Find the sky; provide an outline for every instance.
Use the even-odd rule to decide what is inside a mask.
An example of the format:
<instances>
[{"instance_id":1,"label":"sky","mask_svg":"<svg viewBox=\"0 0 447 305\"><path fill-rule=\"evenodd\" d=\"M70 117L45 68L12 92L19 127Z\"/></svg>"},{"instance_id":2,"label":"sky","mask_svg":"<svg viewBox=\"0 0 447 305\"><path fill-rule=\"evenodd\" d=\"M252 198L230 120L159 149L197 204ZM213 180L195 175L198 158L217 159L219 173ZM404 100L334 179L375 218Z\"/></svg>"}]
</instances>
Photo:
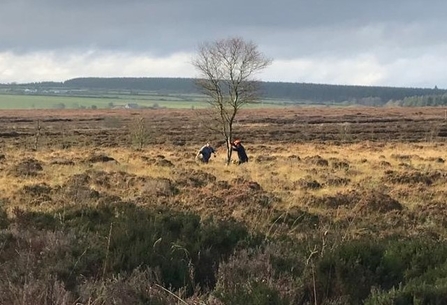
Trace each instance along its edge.
<instances>
[{"instance_id":1,"label":"sky","mask_svg":"<svg viewBox=\"0 0 447 305\"><path fill-rule=\"evenodd\" d=\"M267 81L352 85L442 88L447 89L447 1L442 0L265 0L30 0L1 0L0 13L0 83L20 83L50 81L63 81L77 77L198 77L198 73L191 64L200 44L237 36L255 43L263 54L272 60L272 64L256 77L260 80Z\"/></svg>"}]
</instances>

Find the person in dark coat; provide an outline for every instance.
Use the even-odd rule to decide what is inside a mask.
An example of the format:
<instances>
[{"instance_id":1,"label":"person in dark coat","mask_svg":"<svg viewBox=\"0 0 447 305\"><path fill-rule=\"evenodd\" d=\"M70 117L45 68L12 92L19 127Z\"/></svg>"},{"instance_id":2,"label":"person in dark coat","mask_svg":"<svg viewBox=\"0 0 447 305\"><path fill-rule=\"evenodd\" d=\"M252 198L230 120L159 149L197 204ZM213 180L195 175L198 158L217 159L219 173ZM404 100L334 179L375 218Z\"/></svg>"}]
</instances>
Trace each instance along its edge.
<instances>
[{"instance_id":1,"label":"person in dark coat","mask_svg":"<svg viewBox=\"0 0 447 305\"><path fill-rule=\"evenodd\" d=\"M244 146L242 145L240 140L235 140L232 144L231 142L232 148L232 150L237 152L238 156L238 164L240 164L248 162L248 157L245 150Z\"/></svg>"},{"instance_id":2,"label":"person in dark coat","mask_svg":"<svg viewBox=\"0 0 447 305\"><path fill-rule=\"evenodd\" d=\"M199 151L196 157L197 158L201 160L202 162L207 163L209 162L209 158L210 159L212 154L216 157L214 148L208 143L202 147Z\"/></svg>"}]
</instances>

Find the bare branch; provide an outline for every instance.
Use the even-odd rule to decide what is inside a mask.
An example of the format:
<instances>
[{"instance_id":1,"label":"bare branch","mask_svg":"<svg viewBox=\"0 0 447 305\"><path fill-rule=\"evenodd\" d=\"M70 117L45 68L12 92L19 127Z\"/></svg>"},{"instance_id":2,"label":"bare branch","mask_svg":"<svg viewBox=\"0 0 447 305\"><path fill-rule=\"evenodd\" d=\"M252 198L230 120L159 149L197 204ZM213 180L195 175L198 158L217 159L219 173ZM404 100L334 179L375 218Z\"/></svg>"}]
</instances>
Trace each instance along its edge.
<instances>
[{"instance_id":1,"label":"bare branch","mask_svg":"<svg viewBox=\"0 0 447 305\"><path fill-rule=\"evenodd\" d=\"M201 89L202 93L208 97L208 102L214 112L213 118L219 123L221 131L225 137L227 143L232 140L233 122L240 108L249 103L255 102L259 97L259 89L258 82L253 79L254 75L267 67L271 64L272 60L265 57L262 53L258 51L258 46L252 42L247 42L240 38L236 37L217 41L212 43L205 43L199 46L198 52L192 63L199 73L200 77L195 84ZM227 163L231 162L231 147L227 146Z\"/></svg>"}]
</instances>

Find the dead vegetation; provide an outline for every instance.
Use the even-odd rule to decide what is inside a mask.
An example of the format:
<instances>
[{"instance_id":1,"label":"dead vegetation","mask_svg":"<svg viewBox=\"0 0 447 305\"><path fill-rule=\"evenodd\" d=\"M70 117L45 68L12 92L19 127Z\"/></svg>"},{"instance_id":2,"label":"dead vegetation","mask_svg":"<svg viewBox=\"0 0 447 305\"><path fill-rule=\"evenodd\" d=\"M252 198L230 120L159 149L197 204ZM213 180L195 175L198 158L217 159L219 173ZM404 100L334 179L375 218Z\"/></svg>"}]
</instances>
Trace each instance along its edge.
<instances>
[{"instance_id":1,"label":"dead vegetation","mask_svg":"<svg viewBox=\"0 0 447 305\"><path fill-rule=\"evenodd\" d=\"M389 140L395 123L402 119L409 130L414 130L425 119L435 120L437 111L428 107L416 112L405 109L388 109L381 112L376 109L350 109L288 109L286 113L277 110L254 110L250 115L242 110L235 127L239 136L245 140L252 162L243 167L223 166L222 152L205 167L193 161L200 137L211 141L215 135L205 134L197 136L197 129L193 129L195 119L187 111L165 110L138 111L138 117L146 120L145 128L151 128L151 145L132 149L132 138L121 126L132 125L136 114L118 110L90 113L57 111L51 114L51 126L46 125L45 112L37 111L34 119L26 113L28 119L21 119L21 112L6 112L0 124L15 122L15 135L2 138L5 149L0 156L4 182L11 180L16 190L11 190L4 184L4 201L37 206L51 202L56 205L62 201L95 203L111 195L122 200L136 200L141 204L162 201L170 206L192 208L207 214L208 205L212 206L217 215L231 215L239 217L255 206L264 209L292 206L314 206L325 209L361 206L366 210L381 213L399 206L412 206L420 200L430 197L431 188L439 188L446 180L444 168L444 144L439 136L436 142L405 144ZM26 152L20 147L28 147L37 121L46 131L40 138L39 150ZM58 132L66 130L57 125L68 122L73 126L70 136L71 146L60 150L59 142L65 141ZM338 127L341 123L350 125L338 138ZM368 139L368 127L374 128L374 139ZM305 141L299 138L304 128L307 136ZM376 132L382 128L387 135L382 137ZM403 139L405 135L395 135L394 139ZM439 198L442 193L440 189L434 197ZM104 122L115 121L112 127ZM182 121L182 127L174 124ZM415 185L421 194L415 192ZM348 123L348 118L356 120ZM95 130L95 124L101 127ZM267 141L264 135L270 135Z\"/></svg>"},{"instance_id":2,"label":"dead vegetation","mask_svg":"<svg viewBox=\"0 0 447 305\"><path fill-rule=\"evenodd\" d=\"M0 206L4 214L0 213L0 227L8 231L0 237L0 258L6 261L19 251L23 255L14 262L24 265L44 260L54 265L56 277L40 278L48 283L27 288L30 295L35 295L39 289L58 292L61 299L74 300L69 288L70 283L86 295L103 297L133 290L138 279L150 278L151 284L137 286L142 289L151 288L157 297L166 292L167 304L177 298L159 287L167 287L153 279L158 270L129 269L125 278L109 274L114 266L107 261L118 258L107 252L121 242L128 241L133 224L137 232L144 232L147 226L146 219L137 225L138 217L150 209L156 209L151 219L163 216L166 210L184 213L189 216L171 216L161 219L172 231L186 237L194 229L210 220L227 223L218 233L212 225L208 236L196 238L201 241L217 240L241 224L254 236L246 245L258 240L281 244L284 256L274 257L268 245L266 250L242 250L224 263L211 260L212 247L205 243L195 258L182 243L168 243L154 233L149 248L131 250L133 255L163 246L169 262L196 263L198 273L215 272L204 277L209 285L228 292L244 287L249 291L256 286L245 286L248 280L243 276L238 278L240 285L232 285L236 276L229 271L234 269L283 268L300 274L300 281L311 284L313 276L323 276L312 269L328 253L335 255L335 249L350 242L391 238L403 239L418 236L442 240L447 238L445 146L442 136L431 142L414 142L420 135L411 135L412 142L390 139L392 133L402 139L408 139L411 134L393 127L402 117L402 112L392 109L384 115L390 120L380 120L376 108L340 134L329 125L340 123L341 109L330 113L320 109L310 116L309 110L295 110L274 121L278 111L255 111L257 116L242 115L235 128L244 140L251 162L241 165L225 165L223 146L217 149L217 156L208 164L199 164L193 160L202 139L213 140L215 135L198 135L192 120L185 112L161 110L154 118L150 144L134 149L128 135L119 128L107 128L104 122L110 115L123 126L133 120L129 114L95 114L91 121L81 121L77 113L72 113L73 137L70 147L61 148L61 135L50 128L39 138L39 150L29 150L28 126L34 126L32 120L17 126L15 135L1 138L3 149L0 154ZM278 294L278 298L292 298L299 295L310 303L314 303L314 289L323 295L329 291L317 283ZM265 269L258 274L271 289L281 289L277 281L282 281L291 289L290 280L280 271L274 279ZM202 297L194 285L195 277L186 271L189 293L180 289L175 292L192 303ZM97 252L89 253L87 241L76 239L87 232L97 246L94 251L106 250L102 261L94 261ZM56 229L59 225L63 227L78 225L84 230L77 236L70 230L62 238ZM423 115L406 117L406 126L413 131L423 122ZM299 252L298 271L289 266L298 256L288 252L290 244L304 245ZM73 263L62 267L52 260L52 250L64 257L70 257ZM374 142L367 131L375 121L384 134L374 133ZM78 276L91 273L81 285L69 276L80 269ZM198 215L191 223L185 224L178 220ZM184 129L175 125L180 119L189 122ZM135 238L130 245L138 247L142 236ZM80 246L73 253L68 250L70 243ZM153 260L167 268L164 260L158 256ZM96 123L102 125L101 135L93 128ZM208 295L213 304L226 304ZM301 138L304 127L307 135L312 141ZM435 113L427 110L427 118L434 119ZM37 113L41 125L45 127L45 119ZM299 121L308 115L305 128ZM17 115L5 116L3 124ZM133 214L126 216L129 209L139 209ZM90 255L93 261L82 261L83 257ZM2 266L3 275L12 264ZM93 123L88 132L83 125ZM15 286L19 294L26 288ZM7 287L8 282L0 282L0 287ZM115 221L124 217L120 226ZM172 124L166 133L161 131Z\"/></svg>"}]
</instances>

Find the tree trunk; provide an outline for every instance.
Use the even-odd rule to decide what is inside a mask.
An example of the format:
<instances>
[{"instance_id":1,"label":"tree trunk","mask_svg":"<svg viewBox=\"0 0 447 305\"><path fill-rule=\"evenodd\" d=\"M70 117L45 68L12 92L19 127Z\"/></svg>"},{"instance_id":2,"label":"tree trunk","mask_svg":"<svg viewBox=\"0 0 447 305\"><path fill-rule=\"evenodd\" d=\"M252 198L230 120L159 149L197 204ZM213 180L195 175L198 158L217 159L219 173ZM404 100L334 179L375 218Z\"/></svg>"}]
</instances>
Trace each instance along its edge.
<instances>
[{"instance_id":1,"label":"tree trunk","mask_svg":"<svg viewBox=\"0 0 447 305\"><path fill-rule=\"evenodd\" d=\"M231 161L232 152L231 139L232 138L227 138L226 141L227 154L226 165L230 165Z\"/></svg>"}]
</instances>

